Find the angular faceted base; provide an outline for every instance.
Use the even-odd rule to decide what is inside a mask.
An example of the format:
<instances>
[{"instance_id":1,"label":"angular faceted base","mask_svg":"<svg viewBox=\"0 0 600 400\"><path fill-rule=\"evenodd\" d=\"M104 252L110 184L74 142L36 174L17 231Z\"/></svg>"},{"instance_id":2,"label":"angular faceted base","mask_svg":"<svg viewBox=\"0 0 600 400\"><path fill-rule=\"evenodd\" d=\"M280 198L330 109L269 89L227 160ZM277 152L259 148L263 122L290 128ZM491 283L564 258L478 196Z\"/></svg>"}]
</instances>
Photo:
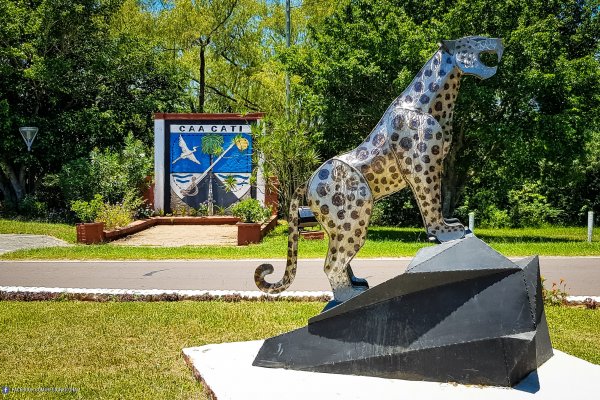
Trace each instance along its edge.
<instances>
[{"instance_id":1,"label":"angular faceted base","mask_svg":"<svg viewBox=\"0 0 600 400\"><path fill-rule=\"evenodd\" d=\"M312 318L306 327L266 340L252 365L310 371L416 380L507 386L514 385L553 355L543 307L538 258L533 257L514 263L492 249L475 236L420 250L406 272Z\"/></svg>"}]
</instances>

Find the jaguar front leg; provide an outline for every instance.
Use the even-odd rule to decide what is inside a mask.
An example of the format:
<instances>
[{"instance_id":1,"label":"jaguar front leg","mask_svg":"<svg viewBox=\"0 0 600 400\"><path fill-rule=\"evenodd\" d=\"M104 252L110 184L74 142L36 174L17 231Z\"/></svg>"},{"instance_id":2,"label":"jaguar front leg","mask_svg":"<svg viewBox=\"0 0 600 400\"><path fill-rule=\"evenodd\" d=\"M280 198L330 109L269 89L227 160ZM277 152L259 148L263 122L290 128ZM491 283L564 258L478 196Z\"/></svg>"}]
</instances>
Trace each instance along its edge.
<instances>
[{"instance_id":1,"label":"jaguar front leg","mask_svg":"<svg viewBox=\"0 0 600 400\"><path fill-rule=\"evenodd\" d=\"M403 178L411 188L419 207L428 236L432 240L443 242L463 238L465 234L465 227L456 220L445 220L442 212L441 189L441 180L442 164L444 156L442 128L436 120L429 115L410 110L400 110L392 122L392 128L396 133L393 138L393 144Z\"/></svg>"},{"instance_id":2,"label":"jaguar front leg","mask_svg":"<svg viewBox=\"0 0 600 400\"><path fill-rule=\"evenodd\" d=\"M427 175L415 174L411 174L405 177L413 191L418 205L430 240L435 240L442 242L463 238L465 234L465 227L459 222L450 222L444 219L442 211L441 193L440 186L441 188L440 172L435 167Z\"/></svg>"},{"instance_id":3,"label":"jaguar front leg","mask_svg":"<svg viewBox=\"0 0 600 400\"><path fill-rule=\"evenodd\" d=\"M423 222L427 231L427 236L431 241L446 242L451 240L462 239L465 235L465 227L457 220L453 220L457 222L451 222L443 218L440 196L440 190L435 188L436 186L439 188L439 174L438 177L438 184L427 185L420 185L419 181L420 177L415 177L411 183L411 187L413 187L415 192L415 197L423 218Z\"/></svg>"}]
</instances>

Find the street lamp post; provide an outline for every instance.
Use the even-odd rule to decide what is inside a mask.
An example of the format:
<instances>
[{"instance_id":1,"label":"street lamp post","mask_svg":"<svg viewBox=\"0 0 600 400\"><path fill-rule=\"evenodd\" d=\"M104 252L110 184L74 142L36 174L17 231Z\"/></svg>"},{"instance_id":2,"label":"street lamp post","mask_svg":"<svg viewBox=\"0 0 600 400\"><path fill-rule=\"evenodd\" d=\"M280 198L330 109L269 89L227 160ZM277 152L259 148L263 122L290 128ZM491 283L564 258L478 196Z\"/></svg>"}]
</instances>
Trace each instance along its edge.
<instances>
[{"instance_id":1,"label":"street lamp post","mask_svg":"<svg viewBox=\"0 0 600 400\"><path fill-rule=\"evenodd\" d=\"M36 127L20 127L19 130L27 146L29 152L31 151L31 147L34 140L38 132L38 128Z\"/></svg>"},{"instance_id":2,"label":"street lamp post","mask_svg":"<svg viewBox=\"0 0 600 400\"><path fill-rule=\"evenodd\" d=\"M286 16L286 47L289 48L291 44L291 0L286 0L285 12ZM290 113L290 96L291 92L290 85L290 77L289 72L286 71L285 77L286 99L286 114L289 119Z\"/></svg>"},{"instance_id":3,"label":"street lamp post","mask_svg":"<svg viewBox=\"0 0 600 400\"><path fill-rule=\"evenodd\" d=\"M20 127L19 130L27 146L29 152L31 152L31 147L34 140L38 132L38 127ZM27 168L27 172L28 178L24 184L26 193L32 190L33 184L30 174L29 168Z\"/></svg>"}]
</instances>

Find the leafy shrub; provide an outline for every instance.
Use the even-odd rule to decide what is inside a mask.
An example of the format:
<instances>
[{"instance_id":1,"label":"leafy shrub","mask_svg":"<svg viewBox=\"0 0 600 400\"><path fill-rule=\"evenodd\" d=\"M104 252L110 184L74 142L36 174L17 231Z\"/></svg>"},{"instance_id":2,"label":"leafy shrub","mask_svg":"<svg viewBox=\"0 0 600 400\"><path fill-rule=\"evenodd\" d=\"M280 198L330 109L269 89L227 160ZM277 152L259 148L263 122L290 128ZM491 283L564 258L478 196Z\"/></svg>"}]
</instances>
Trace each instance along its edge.
<instances>
[{"instance_id":1,"label":"leafy shrub","mask_svg":"<svg viewBox=\"0 0 600 400\"><path fill-rule=\"evenodd\" d=\"M44 187L60 192L64 200L67 204L71 204L77 200L91 200L93 195L100 192L95 187L91 165L88 158L80 158L71 161L63 165L58 174L49 174L44 177L43 183Z\"/></svg>"},{"instance_id":2,"label":"leafy shrub","mask_svg":"<svg viewBox=\"0 0 600 400\"><path fill-rule=\"evenodd\" d=\"M208 214L208 204L206 203L201 203L198 207L196 211L197 216L207 216Z\"/></svg>"},{"instance_id":3,"label":"leafy shrub","mask_svg":"<svg viewBox=\"0 0 600 400\"><path fill-rule=\"evenodd\" d=\"M129 191L121 202L112 204L108 202L104 202L103 198L100 194L96 194L92 200L88 201L77 200L72 202L71 209L76 214L78 219L83 222L104 222L105 228L109 230L125 226L132 222L134 217L142 207L143 201L136 195L134 191Z\"/></svg>"},{"instance_id":4,"label":"leafy shrub","mask_svg":"<svg viewBox=\"0 0 600 400\"><path fill-rule=\"evenodd\" d=\"M115 204L110 204L108 203L103 205L97 216L96 222L104 222L106 230L110 230L126 226L133 221L132 214L131 210L126 207L121 203Z\"/></svg>"},{"instance_id":5,"label":"leafy shrub","mask_svg":"<svg viewBox=\"0 0 600 400\"><path fill-rule=\"evenodd\" d=\"M76 200L71 203L71 211L73 211L81 222L94 222L104 205L104 201L103 197L99 194L95 194L93 199L89 201Z\"/></svg>"},{"instance_id":6,"label":"leafy shrub","mask_svg":"<svg viewBox=\"0 0 600 400\"><path fill-rule=\"evenodd\" d=\"M261 223L265 220L271 215L271 211L267 208L262 206L258 200L249 198L244 200L237 203L231 207L232 214L237 217L240 218L241 222L252 223Z\"/></svg>"},{"instance_id":7,"label":"leafy shrub","mask_svg":"<svg viewBox=\"0 0 600 400\"><path fill-rule=\"evenodd\" d=\"M476 217L475 224L483 227L492 228L504 228L508 227L512 225L511 219L509 214L506 210L502 210L498 209L495 205L489 205L486 209L481 212L476 212L475 217ZM466 218L465 222L469 220Z\"/></svg>"},{"instance_id":8,"label":"leafy shrub","mask_svg":"<svg viewBox=\"0 0 600 400\"><path fill-rule=\"evenodd\" d=\"M143 203L142 199L135 195L135 192L131 191L125 195L123 201L115 204L105 203L103 204L96 217L96 222L104 222L105 226L105 229L109 230L127 226L132 222L135 212Z\"/></svg>"},{"instance_id":9,"label":"leafy shrub","mask_svg":"<svg viewBox=\"0 0 600 400\"><path fill-rule=\"evenodd\" d=\"M468 219L468 212L476 212L476 226L495 228L512 227L516 228L523 227L540 227L556 221L562 211L552 206L547 197L541 193L543 188L540 183L525 182L520 188L509 190L506 198L500 198L494 191L483 189L477 192L466 194L464 204L456 209L457 216L465 223Z\"/></svg>"},{"instance_id":10,"label":"leafy shrub","mask_svg":"<svg viewBox=\"0 0 600 400\"><path fill-rule=\"evenodd\" d=\"M137 219L145 219L149 218L154 215L154 210L146 203L144 203L134 211L134 218Z\"/></svg>"},{"instance_id":11,"label":"leafy shrub","mask_svg":"<svg viewBox=\"0 0 600 400\"><path fill-rule=\"evenodd\" d=\"M99 194L108 202L114 204L123 201L128 192L132 190L139 196L147 186L146 177L151 174L153 167L152 155L140 140L135 139L130 133L125 140L125 145L121 152L114 152L108 149L102 151L95 149L90 152L89 157L76 159L64 165L58 174L47 176L44 181L45 186L58 187L66 201L70 203L76 200L91 200L93 192Z\"/></svg>"},{"instance_id":12,"label":"leafy shrub","mask_svg":"<svg viewBox=\"0 0 600 400\"><path fill-rule=\"evenodd\" d=\"M370 218L370 222L372 226L384 226L385 224L384 220L385 206L382 202L377 202L373 207Z\"/></svg>"},{"instance_id":13,"label":"leafy shrub","mask_svg":"<svg viewBox=\"0 0 600 400\"><path fill-rule=\"evenodd\" d=\"M265 124L253 129L254 147L259 150L254 152L255 156L261 158L256 160L261 169L263 176L268 177L274 176L278 178L279 182L278 194L279 198L279 209L284 216L288 215L290 201L297 187L306 182L320 161L316 150L316 146L320 139L314 128L302 121L299 113L290 112L291 117L272 117L265 120Z\"/></svg>"},{"instance_id":14,"label":"leafy shrub","mask_svg":"<svg viewBox=\"0 0 600 400\"><path fill-rule=\"evenodd\" d=\"M410 190L404 190L380 200L374 205L370 221L371 225L376 226L422 226L422 221L419 209Z\"/></svg>"},{"instance_id":15,"label":"leafy shrub","mask_svg":"<svg viewBox=\"0 0 600 400\"><path fill-rule=\"evenodd\" d=\"M183 217L187 215L189 207L186 205L182 205L184 204L180 205L179 205L173 209L173 215L176 216L181 216Z\"/></svg>"},{"instance_id":16,"label":"leafy shrub","mask_svg":"<svg viewBox=\"0 0 600 400\"><path fill-rule=\"evenodd\" d=\"M26 217L34 219L39 219L46 218L48 214L48 208L46 203L38 199L35 195L26 194L19 204L19 212Z\"/></svg>"},{"instance_id":17,"label":"leafy shrub","mask_svg":"<svg viewBox=\"0 0 600 400\"><path fill-rule=\"evenodd\" d=\"M509 191L510 216L513 227L539 227L549 223L559 215L561 211L552 207L545 196L539 193L541 184L537 183L524 183L521 189Z\"/></svg>"},{"instance_id":18,"label":"leafy shrub","mask_svg":"<svg viewBox=\"0 0 600 400\"><path fill-rule=\"evenodd\" d=\"M225 215L226 211L227 210L223 207L222 206L214 205L213 210L213 214L219 216Z\"/></svg>"}]
</instances>

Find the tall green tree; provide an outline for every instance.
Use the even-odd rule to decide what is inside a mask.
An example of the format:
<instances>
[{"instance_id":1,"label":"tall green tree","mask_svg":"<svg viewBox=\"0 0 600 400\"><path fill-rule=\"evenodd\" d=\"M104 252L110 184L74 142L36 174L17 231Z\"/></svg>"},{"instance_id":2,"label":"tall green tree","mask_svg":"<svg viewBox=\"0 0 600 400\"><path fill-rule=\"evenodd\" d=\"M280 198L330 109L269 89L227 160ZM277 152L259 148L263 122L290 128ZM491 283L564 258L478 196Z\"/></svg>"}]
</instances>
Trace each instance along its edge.
<instances>
[{"instance_id":1,"label":"tall green tree","mask_svg":"<svg viewBox=\"0 0 600 400\"><path fill-rule=\"evenodd\" d=\"M170 60L186 71L189 81L187 110L193 112L233 112L264 111L270 114L279 114L285 111L285 66L283 62L285 47L285 9L283 1L248 0L214 0L192 1L188 0L156 1L126 0L119 13L119 31L133 32L137 36L142 36L170 55ZM292 22L292 43L303 43L306 39L307 27L310 21L321 20L332 12L336 2L330 0L294 2L291 12Z\"/></svg>"},{"instance_id":2,"label":"tall green tree","mask_svg":"<svg viewBox=\"0 0 600 400\"><path fill-rule=\"evenodd\" d=\"M510 193L536 187L554 209L563 211L557 220L566 223L582 223L581 215L588 207L600 205L586 183L596 173L591 169L588 145L600 129L600 21L598 11L600 4L597 0L552 0L548 1L478 2L458 1L445 20L448 35L457 36L466 34L476 26L481 33L504 38L506 50L496 77L480 85L470 81L462 89L462 97L457 111L458 141L454 150L456 178L448 184L466 188L462 200L458 191L455 195L454 204L462 202L485 218L488 207L511 211Z\"/></svg>"},{"instance_id":3,"label":"tall green tree","mask_svg":"<svg viewBox=\"0 0 600 400\"><path fill-rule=\"evenodd\" d=\"M254 0L179 0L156 2L140 2L133 0L128 0L121 11L123 30L143 35L169 56L173 64L179 66L186 72L188 80L188 111L195 112L255 111L260 108L255 99L256 81L260 74L261 65L264 60L260 48L262 36L262 23L266 9L264 3ZM130 23L130 16L135 16L140 23L136 25Z\"/></svg>"},{"instance_id":4,"label":"tall green tree","mask_svg":"<svg viewBox=\"0 0 600 400\"><path fill-rule=\"evenodd\" d=\"M435 50L439 39L476 35L504 38L506 50L497 75L488 80L479 82L469 77L464 78L455 113L453 147L446 160L444 182L444 213L451 216L460 204L484 214L488 208L505 209L510 207L509 192L536 187L554 209L561 209L563 222L573 221L584 208L598 203L597 194L597 162L589 143L598 136L600 91L599 2L595 0L506 1L474 0L444 1L354 0L341 3L332 15L309 26L309 36L304 45L296 47L287 57L288 66L298 77L296 89L302 92L310 104L313 115L320 121L324 140L320 151L327 157L357 145L373 127L392 100L399 95L426 60Z\"/></svg>"},{"instance_id":5,"label":"tall green tree","mask_svg":"<svg viewBox=\"0 0 600 400\"><path fill-rule=\"evenodd\" d=\"M63 164L72 159L87 156L93 148L120 148L128 131L147 143L151 141L152 111L176 111L184 87L177 70L165 67L164 54L136 36L122 33L115 34L111 28L112 20L123 3L119 0L42 0L33 2L2 0L0 4L0 141L0 190L5 201L19 202L27 191L40 186L41 178L48 173L58 171ZM31 153L26 153L17 128L24 125L34 125L40 128ZM30 179L26 189L25 180L28 175Z\"/></svg>"}]
</instances>

